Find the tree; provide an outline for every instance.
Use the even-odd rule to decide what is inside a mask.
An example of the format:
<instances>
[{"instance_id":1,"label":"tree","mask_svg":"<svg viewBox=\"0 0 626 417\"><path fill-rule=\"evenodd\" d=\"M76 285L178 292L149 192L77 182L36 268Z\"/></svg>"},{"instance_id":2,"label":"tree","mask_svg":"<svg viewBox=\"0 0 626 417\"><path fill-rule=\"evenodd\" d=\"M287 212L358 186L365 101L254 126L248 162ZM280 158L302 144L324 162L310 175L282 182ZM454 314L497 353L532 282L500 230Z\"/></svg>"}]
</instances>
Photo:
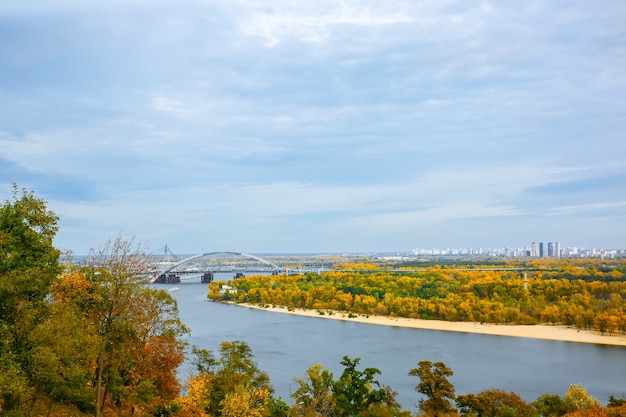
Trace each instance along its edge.
<instances>
[{"instance_id":1,"label":"tree","mask_svg":"<svg viewBox=\"0 0 626 417\"><path fill-rule=\"evenodd\" d=\"M331 417L335 415L335 409L336 405L333 396L333 389L334 381L332 372L325 369L317 363L306 371L306 378L294 378L298 386L295 392L291 395L295 402L292 409L294 414L303 417Z\"/></svg>"},{"instance_id":2,"label":"tree","mask_svg":"<svg viewBox=\"0 0 626 417\"><path fill-rule=\"evenodd\" d=\"M220 356L217 360L209 350L194 348L195 359L194 363L198 373L190 377L188 384L190 388L188 397L178 400L183 406L186 415L230 416L263 416L271 414L272 407L280 409L282 405L272 401L273 388L268 375L259 369L253 358L252 350L247 343L240 341L222 342L220 346Z\"/></svg>"},{"instance_id":3,"label":"tree","mask_svg":"<svg viewBox=\"0 0 626 417\"><path fill-rule=\"evenodd\" d=\"M396 393L391 390L388 386L380 386L380 384L374 377L381 372L375 368L366 368L362 371L355 369L361 360L359 358L351 359L345 355L341 363L345 368L340 378L333 383L333 396L336 406L336 416L350 416L365 415L370 406L377 405L398 409L400 407L395 399Z\"/></svg>"},{"instance_id":4,"label":"tree","mask_svg":"<svg viewBox=\"0 0 626 417\"><path fill-rule=\"evenodd\" d=\"M14 184L12 200L5 201L0 207L0 413L10 412L20 407L25 399L34 395L39 387L31 385L31 377L37 371L33 366L33 357L35 353L30 336L32 332L47 316L46 299L51 284L59 272L59 262L60 251L53 246L53 239L58 229L58 218L54 212L48 210L46 202Z\"/></svg>"},{"instance_id":5,"label":"tree","mask_svg":"<svg viewBox=\"0 0 626 417\"><path fill-rule=\"evenodd\" d=\"M572 384L564 395L563 398L567 406L569 411L577 411L590 409L599 407L600 404L597 398L593 397L585 390L581 384Z\"/></svg>"},{"instance_id":6,"label":"tree","mask_svg":"<svg viewBox=\"0 0 626 417\"><path fill-rule=\"evenodd\" d=\"M84 321L83 334L93 340L95 355L92 376L95 414L100 417L106 408L114 408L131 412L137 408L148 407L160 407L166 402L176 397L180 388L176 375L178 366L182 363L185 344L181 337L189 331L180 321L175 300L165 291L154 289L147 285L146 276L149 276L150 262L140 246L135 244L133 240L119 236L107 242L102 248L90 251L89 264L78 276L69 274L61 280L55 299L72 307L80 314Z\"/></svg>"},{"instance_id":7,"label":"tree","mask_svg":"<svg viewBox=\"0 0 626 417\"><path fill-rule=\"evenodd\" d=\"M410 370L408 375L420 377L420 381L416 387L416 391L426 396L426 400L421 399L419 402L419 407L426 415L433 416L445 416L456 411L451 402L455 400L455 390L453 384L447 379L454 374L443 362L419 361L419 367Z\"/></svg>"},{"instance_id":8,"label":"tree","mask_svg":"<svg viewBox=\"0 0 626 417\"><path fill-rule=\"evenodd\" d=\"M618 399L616 398L612 395L610 395L608 400L607 407L620 407L626 405L626 399L624 398Z\"/></svg>"},{"instance_id":9,"label":"tree","mask_svg":"<svg viewBox=\"0 0 626 417\"><path fill-rule=\"evenodd\" d=\"M53 240L58 230L57 224L59 219L54 212L48 210L45 201L34 196L32 192L22 190L20 195L17 186L13 184L13 201L6 201L0 208L0 321L6 322L14 318L18 310L24 306L23 302L36 307L41 307L51 284L59 272L59 261L60 251L53 246Z\"/></svg>"},{"instance_id":10,"label":"tree","mask_svg":"<svg viewBox=\"0 0 626 417\"><path fill-rule=\"evenodd\" d=\"M531 405L525 402L520 396L515 393L496 389L489 389L476 394L470 394L458 396L456 401L461 415L470 417L474 416L487 417L531 417L535 415L537 410Z\"/></svg>"},{"instance_id":11,"label":"tree","mask_svg":"<svg viewBox=\"0 0 626 417\"><path fill-rule=\"evenodd\" d=\"M268 400L267 405L269 412L269 417L289 417L290 413L290 407L282 398L278 397L271 396Z\"/></svg>"},{"instance_id":12,"label":"tree","mask_svg":"<svg viewBox=\"0 0 626 417\"><path fill-rule=\"evenodd\" d=\"M242 384L234 386L234 390L226 395L220 403L221 405L220 415L227 417L263 417L267 415L267 404L271 394L267 387L261 387L247 386Z\"/></svg>"},{"instance_id":13,"label":"tree","mask_svg":"<svg viewBox=\"0 0 626 417\"><path fill-rule=\"evenodd\" d=\"M600 406L596 406L591 408L577 411L572 411L566 414L565 417L621 417L625 414L611 414L605 409Z\"/></svg>"},{"instance_id":14,"label":"tree","mask_svg":"<svg viewBox=\"0 0 626 417\"><path fill-rule=\"evenodd\" d=\"M541 315L542 319L544 322L548 322L554 325L559 322L560 316L561 316L561 312L558 306L556 305L549 305L542 311Z\"/></svg>"},{"instance_id":15,"label":"tree","mask_svg":"<svg viewBox=\"0 0 626 417\"><path fill-rule=\"evenodd\" d=\"M202 373L188 378L186 385L186 395L176 399L175 403L180 407L181 411L178 415L185 417L205 417L209 415L205 412L209 407L210 381L208 373Z\"/></svg>"},{"instance_id":16,"label":"tree","mask_svg":"<svg viewBox=\"0 0 626 417\"><path fill-rule=\"evenodd\" d=\"M605 332L611 328L611 322L609 314L605 312L598 313L594 320L594 325L597 330L601 332L603 336Z\"/></svg>"},{"instance_id":17,"label":"tree","mask_svg":"<svg viewBox=\"0 0 626 417\"><path fill-rule=\"evenodd\" d=\"M626 399L622 398L617 400L613 395L610 395L609 398L606 410L608 417L621 417L626 416Z\"/></svg>"},{"instance_id":18,"label":"tree","mask_svg":"<svg viewBox=\"0 0 626 417\"><path fill-rule=\"evenodd\" d=\"M535 400L532 404L542 417L559 417L563 416L567 413L568 409L567 403L557 394L543 394Z\"/></svg>"},{"instance_id":19,"label":"tree","mask_svg":"<svg viewBox=\"0 0 626 417\"><path fill-rule=\"evenodd\" d=\"M85 325L82 315L76 313L62 303L49 302L49 313L46 318L35 327L29 335L29 340L32 346L32 352L30 367L34 370L29 375L30 383L34 388L40 404L47 405L47 413L53 415L60 412L57 406L70 404L78 410L72 414L78 415L79 411L93 415L93 393L91 386L93 379L93 365L95 361L95 340L89 333L85 332ZM32 409L33 402L28 407Z\"/></svg>"}]
</instances>

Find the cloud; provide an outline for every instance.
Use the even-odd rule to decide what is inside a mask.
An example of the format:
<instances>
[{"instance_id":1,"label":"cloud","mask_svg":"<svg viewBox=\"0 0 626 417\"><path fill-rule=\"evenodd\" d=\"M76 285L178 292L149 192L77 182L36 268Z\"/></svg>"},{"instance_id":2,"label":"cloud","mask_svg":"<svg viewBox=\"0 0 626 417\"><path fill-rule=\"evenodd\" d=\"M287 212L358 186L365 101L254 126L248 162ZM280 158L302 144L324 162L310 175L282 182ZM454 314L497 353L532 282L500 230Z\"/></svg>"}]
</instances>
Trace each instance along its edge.
<instances>
[{"instance_id":1,"label":"cloud","mask_svg":"<svg viewBox=\"0 0 626 417\"><path fill-rule=\"evenodd\" d=\"M596 216L604 214L624 214L626 207L626 201L620 201L616 202L596 202L571 206L555 207L546 215L553 216L559 216L573 214L592 214Z\"/></svg>"},{"instance_id":2,"label":"cloud","mask_svg":"<svg viewBox=\"0 0 626 417\"><path fill-rule=\"evenodd\" d=\"M314 3L305 3L297 5L292 2L276 2L271 6L266 5L250 12L239 24L239 28L243 34L262 37L267 46L273 46L282 41L326 42L332 35L335 28L348 26L367 27L411 23L412 19L405 12L383 8L372 8L359 2L335 2L323 1Z\"/></svg>"},{"instance_id":3,"label":"cloud","mask_svg":"<svg viewBox=\"0 0 626 417\"><path fill-rule=\"evenodd\" d=\"M42 192L63 215L60 243L78 247L124 228L180 247L211 239L220 244L244 244L262 251L326 250L330 238L339 250L412 247L411 239L487 243L519 241L551 229L574 241L578 239L623 241L611 226L623 220L624 163L626 119L622 116L626 85L623 75L626 8L616 3L602 8L581 1L516 3L437 1L248 2L184 0L38 3L27 0L0 5L0 124L1 190L13 181Z\"/></svg>"},{"instance_id":4,"label":"cloud","mask_svg":"<svg viewBox=\"0 0 626 417\"><path fill-rule=\"evenodd\" d=\"M155 97L152 101L152 106L157 112L161 112L175 116L185 118L193 115L193 110L185 105L186 104L178 100L164 97Z\"/></svg>"}]
</instances>

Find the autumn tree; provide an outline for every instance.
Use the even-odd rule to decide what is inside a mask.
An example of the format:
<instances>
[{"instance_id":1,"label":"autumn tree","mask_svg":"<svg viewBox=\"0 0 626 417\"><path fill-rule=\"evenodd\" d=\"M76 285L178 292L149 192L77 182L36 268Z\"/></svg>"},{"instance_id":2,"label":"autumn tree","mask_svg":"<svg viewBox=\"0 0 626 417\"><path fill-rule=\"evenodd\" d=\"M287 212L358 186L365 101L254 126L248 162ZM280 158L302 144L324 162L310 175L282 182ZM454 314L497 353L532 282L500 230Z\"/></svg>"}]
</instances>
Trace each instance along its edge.
<instances>
[{"instance_id":1,"label":"autumn tree","mask_svg":"<svg viewBox=\"0 0 626 417\"><path fill-rule=\"evenodd\" d=\"M600 406L596 406L591 408L576 411L572 411L564 415L564 417L622 417L625 415L621 413L619 414L615 414L611 413L604 408Z\"/></svg>"},{"instance_id":2,"label":"autumn tree","mask_svg":"<svg viewBox=\"0 0 626 417\"><path fill-rule=\"evenodd\" d=\"M541 272L533 272L525 282L517 272L479 269L458 270L441 267L430 268L425 271L369 269L329 271L318 274L310 273L297 276L274 276L271 280L265 276L250 276L230 282L211 285L209 295L210 299L280 305L290 308L305 308L319 310L336 310L365 315L371 314L413 318L487 322L513 324L563 323L581 328L592 328L596 314L604 312L608 314L605 325L607 332L626 331L626 307L621 294L626 293L626 283L620 279L614 279L616 268L622 268L623 260L616 260L605 273L597 270L606 268L595 265L593 260L586 260L587 268L571 267L567 265L568 260L560 260L547 265L527 264L530 269L542 268ZM229 291L219 291L219 285L229 285ZM506 261L506 265L515 265L514 261ZM612 277L606 282L599 280L606 279L608 274ZM598 281L585 281L581 277Z\"/></svg>"},{"instance_id":3,"label":"autumn tree","mask_svg":"<svg viewBox=\"0 0 626 417\"><path fill-rule=\"evenodd\" d=\"M471 394L461 395L457 397L456 402L461 416L474 417L531 417L535 416L537 411L534 407L523 400L518 394L497 389L489 389L476 394Z\"/></svg>"},{"instance_id":4,"label":"autumn tree","mask_svg":"<svg viewBox=\"0 0 626 417\"><path fill-rule=\"evenodd\" d=\"M612 331L614 326L612 326L611 317L607 312L601 312L595 317L594 322L594 327L603 334L608 331Z\"/></svg>"},{"instance_id":5,"label":"autumn tree","mask_svg":"<svg viewBox=\"0 0 626 417\"><path fill-rule=\"evenodd\" d=\"M135 244L133 239L119 236L108 241L102 248L92 250L86 267L78 277L65 276L60 284L56 296L59 301L74 307L83 316L85 337L89 337L93 340L95 355L92 377L95 412L96 416L102 415L107 408L129 410L160 406L178 395L179 385L175 370L182 363L185 344L181 337L189 331L180 321L175 300L166 292L152 288L147 283L146 278L149 274L150 262L141 245Z\"/></svg>"},{"instance_id":6,"label":"autumn tree","mask_svg":"<svg viewBox=\"0 0 626 417\"><path fill-rule=\"evenodd\" d=\"M292 408L294 415L305 417L334 417L336 404L333 395L333 387L334 381L332 372L325 369L320 365L316 364L309 368L306 372L306 378L295 378L298 388L291 395L295 402Z\"/></svg>"},{"instance_id":7,"label":"autumn tree","mask_svg":"<svg viewBox=\"0 0 626 417\"><path fill-rule=\"evenodd\" d=\"M573 411L577 411L590 409L599 407L600 405L598 399L590 395L584 387L580 384L572 384L564 395L563 398L567 406L568 410Z\"/></svg>"},{"instance_id":8,"label":"autumn tree","mask_svg":"<svg viewBox=\"0 0 626 417\"><path fill-rule=\"evenodd\" d=\"M608 417L622 417L626 416L626 399L622 398L617 400L613 395L610 394L606 410Z\"/></svg>"},{"instance_id":9,"label":"autumn tree","mask_svg":"<svg viewBox=\"0 0 626 417\"><path fill-rule=\"evenodd\" d=\"M419 393L425 395L427 399L420 399L419 404L420 410L428 416L446 416L455 414L456 410L452 403L455 398L455 391L454 386L447 378L453 375L453 371L442 362L420 361L417 368L412 369L408 372L410 376L416 376L421 380L414 389Z\"/></svg>"},{"instance_id":10,"label":"autumn tree","mask_svg":"<svg viewBox=\"0 0 626 417\"><path fill-rule=\"evenodd\" d=\"M195 358L193 362L197 371L189 379L188 384L190 388L188 397L177 400L183 407L184 415L213 416L267 416L271 415L273 407L282 408L282 404L272 401L273 388L268 375L259 369L255 361L251 349L247 343L241 341L221 342L219 358L215 358L212 352L205 349L194 348Z\"/></svg>"}]
</instances>

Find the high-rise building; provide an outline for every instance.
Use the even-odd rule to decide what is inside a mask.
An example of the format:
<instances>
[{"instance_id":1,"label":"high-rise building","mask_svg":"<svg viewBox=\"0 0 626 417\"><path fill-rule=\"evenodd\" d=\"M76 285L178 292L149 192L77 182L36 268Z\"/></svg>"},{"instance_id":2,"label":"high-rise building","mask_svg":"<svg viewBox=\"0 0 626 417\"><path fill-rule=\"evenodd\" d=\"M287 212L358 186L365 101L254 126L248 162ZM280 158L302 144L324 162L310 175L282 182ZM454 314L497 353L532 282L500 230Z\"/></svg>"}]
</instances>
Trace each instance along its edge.
<instances>
[{"instance_id":1,"label":"high-rise building","mask_svg":"<svg viewBox=\"0 0 626 417\"><path fill-rule=\"evenodd\" d=\"M537 244L536 242L532 242L531 247L531 252L530 256L533 257L538 257L539 253L538 252Z\"/></svg>"},{"instance_id":2,"label":"high-rise building","mask_svg":"<svg viewBox=\"0 0 626 417\"><path fill-rule=\"evenodd\" d=\"M543 242L540 242L539 245L539 257L545 257L544 249L544 245Z\"/></svg>"},{"instance_id":3,"label":"high-rise building","mask_svg":"<svg viewBox=\"0 0 626 417\"><path fill-rule=\"evenodd\" d=\"M548 257L552 258L556 257L555 252L555 246L554 242L548 242Z\"/></svg>"},{"instance_id":4,"label":"high-rise building","mask_svg":"<svg viewBox=\"0 0 626 417\"><path fill-rule=\"evenodd\" d=\"M555 242L555 256L556 258L560 258L561 257L561 253L560 242Z\"/></svg>"}]
</instances>

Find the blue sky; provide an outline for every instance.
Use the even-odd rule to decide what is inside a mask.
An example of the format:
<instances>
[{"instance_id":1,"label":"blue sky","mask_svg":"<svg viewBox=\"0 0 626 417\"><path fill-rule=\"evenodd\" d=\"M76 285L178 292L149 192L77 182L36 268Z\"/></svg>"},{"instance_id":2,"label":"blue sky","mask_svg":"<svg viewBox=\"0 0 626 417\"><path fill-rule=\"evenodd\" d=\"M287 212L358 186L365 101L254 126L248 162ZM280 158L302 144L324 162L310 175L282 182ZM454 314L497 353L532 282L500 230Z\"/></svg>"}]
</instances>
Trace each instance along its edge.
<instances>
[{"instance_id":1,"label":"blue sky","mask_svg":"<svg viewBox=\"0 0 626 417\"><path fill-rule=\"evenodd\" d=\"M42 196L61 219L56 246L82 254L122 232L158 248L166 244L177 254L236 249L250 253L410 251L413 247L522 247L533 241L560 241L562 246L626 248L626 2L617 1L368 1L115 0L104 2L78 0L24 1L0 3L0 199L8 200L13 182Z\"/></svg>"}]
</instances>

